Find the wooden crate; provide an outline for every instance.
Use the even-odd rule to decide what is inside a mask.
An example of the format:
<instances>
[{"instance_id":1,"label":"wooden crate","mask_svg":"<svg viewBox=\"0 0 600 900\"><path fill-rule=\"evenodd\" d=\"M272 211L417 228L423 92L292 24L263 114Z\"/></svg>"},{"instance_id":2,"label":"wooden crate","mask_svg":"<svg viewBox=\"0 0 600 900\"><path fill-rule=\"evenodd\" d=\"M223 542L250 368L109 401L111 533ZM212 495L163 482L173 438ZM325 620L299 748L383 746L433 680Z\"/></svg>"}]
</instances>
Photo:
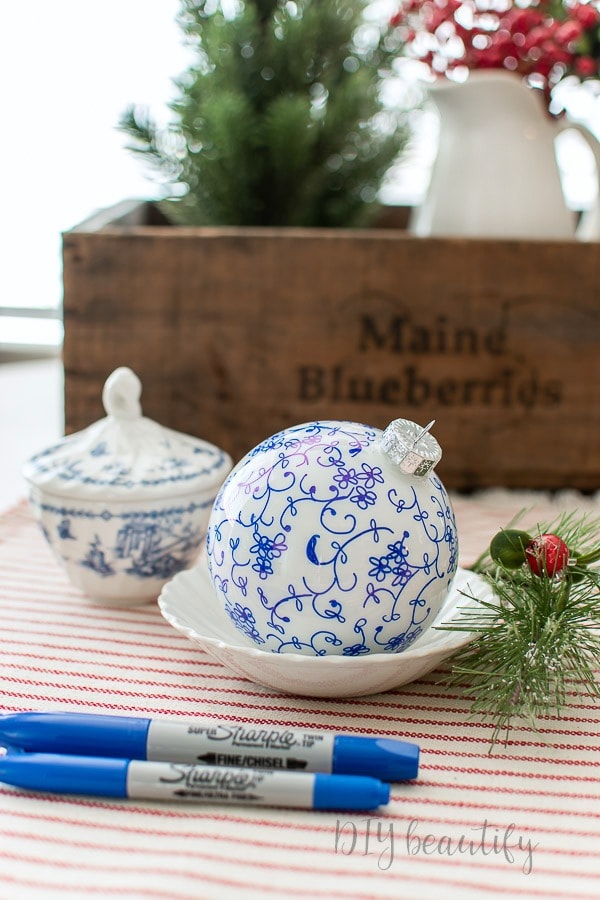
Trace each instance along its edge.
<instances>
[{"instance_id":1,"label":"wooden crate","mask_svg":"<svg viewBox=\"0 0 600 900\"><path fill-rule=\"evenodd\" d=\"M210 439L238 458L263 438L287 426L318 418L349 419L383 427L393 418L406 417L424 424L436 418L434 431L445 452L437 471L450 488L471 489L489 486L597 490L600 486L600 245L569 242L414 238L401 229L376 228L371 231L171 227L150 203L112 210L64 234L65 391L67 432L80 429L103 414L100 397L104 380L117 365L130 365L143 380L143 412L169 426Z\"/></svg>"}]
</instances>

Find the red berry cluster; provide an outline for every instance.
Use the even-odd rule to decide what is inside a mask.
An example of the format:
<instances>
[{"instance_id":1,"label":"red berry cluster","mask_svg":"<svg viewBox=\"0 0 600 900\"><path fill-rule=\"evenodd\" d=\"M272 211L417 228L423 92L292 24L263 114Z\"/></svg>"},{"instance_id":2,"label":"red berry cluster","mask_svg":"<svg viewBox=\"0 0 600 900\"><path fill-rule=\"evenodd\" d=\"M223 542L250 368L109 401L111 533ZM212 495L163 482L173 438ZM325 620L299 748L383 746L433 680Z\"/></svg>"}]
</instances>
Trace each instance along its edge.
<instances>
[{"instance_id":1,"label":"red berry cluster","mask_svg":"<svg viewBox=\"0 0 600 900\"><path fill-rule=\"evenodd\" d=\"M428 64L436 75L462 67L469 69L502 68L528 76L537 76L539 85L549 91L565 74L575 74L581 79L600 76L600 10L598 0L532 0L519 3L509 0L505 11L497 11L488 0L404 0L389 24L400 31L400 37L413 56Z\"/></svg>"}]
</instances>

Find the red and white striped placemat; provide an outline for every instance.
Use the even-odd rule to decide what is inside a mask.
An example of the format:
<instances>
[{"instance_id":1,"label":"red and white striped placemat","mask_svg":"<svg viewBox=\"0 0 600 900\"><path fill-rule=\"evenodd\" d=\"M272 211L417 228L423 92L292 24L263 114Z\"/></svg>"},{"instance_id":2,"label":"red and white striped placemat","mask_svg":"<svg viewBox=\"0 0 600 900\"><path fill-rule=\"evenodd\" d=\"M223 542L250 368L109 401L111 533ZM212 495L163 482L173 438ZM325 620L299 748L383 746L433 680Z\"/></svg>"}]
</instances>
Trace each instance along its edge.
<instances>
[{"instance_id":1,"label":"red and white striped placemat","mask_svg":"<svg viewBox=\"0 0 600 900\"><path fill-rule=\"evenodd\" d=\"M414 783L393 785L391 803L381 815L165 804L27 794L0 784L0 898L157 898L163 900L254 897L409 898L594 898L600 897L600 710L587 700L575 699L562 721L545 721L539 733L516 727L508 746L488 755L490 725L467 719L468 704L459 693L445 690L442 671L393 692L353 700L327 701L285 696L234 676L175 631L162 618L155 606L120 611L92 606L63 576L24 504L0 517L0 711L65 710L177 718L197 714L253 722L404 737L422 746L420 778ZM464 564L468 564L521 506L532 507L531 516L543 520L555 514L546 499L532 495L489 494L455 501ZM597 501L565 497L562 505L598 507Z\"/></svg>"}]
</instances>

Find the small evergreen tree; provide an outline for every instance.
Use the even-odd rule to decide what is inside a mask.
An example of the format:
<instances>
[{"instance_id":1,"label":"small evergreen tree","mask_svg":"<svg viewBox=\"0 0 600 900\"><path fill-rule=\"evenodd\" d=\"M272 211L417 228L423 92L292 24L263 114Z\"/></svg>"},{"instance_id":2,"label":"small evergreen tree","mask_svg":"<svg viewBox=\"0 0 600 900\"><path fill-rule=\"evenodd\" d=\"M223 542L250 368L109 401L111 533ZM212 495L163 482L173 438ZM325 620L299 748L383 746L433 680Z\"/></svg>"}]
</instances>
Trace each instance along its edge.
<instances>
[{"instance_id":1,"label":"small evergreen tree","mask_svg":"<svg viewBox=\"0 0 600 900\"><path fill-rule=\"evenodd\" d=\"M172 198L167 204L167 213L176 223L193 225L354 226L365 224L377 208L376 197L383 176L407 140L401 111L385 110L380 97L382 77L397 50L390 42L386 28L364 20L366 0L182 0L178 21L197 52L195 62L176 83L177 95L171 106L175 119L169 127L159 130L144 111L133 107L126 112L120 125L134 139L130 147L151 163L156 173L168 184Z\"/></svg>"}]
</instances>

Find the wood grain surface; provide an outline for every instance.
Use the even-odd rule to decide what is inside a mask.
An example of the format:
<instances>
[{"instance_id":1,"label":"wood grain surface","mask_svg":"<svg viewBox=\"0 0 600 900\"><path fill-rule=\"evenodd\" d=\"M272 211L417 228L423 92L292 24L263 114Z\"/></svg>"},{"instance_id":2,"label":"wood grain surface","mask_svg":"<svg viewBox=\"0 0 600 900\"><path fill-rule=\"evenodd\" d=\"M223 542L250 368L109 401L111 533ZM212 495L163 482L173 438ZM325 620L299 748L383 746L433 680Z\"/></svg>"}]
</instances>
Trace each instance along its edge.
<instances>
[{"instance_id":1,"label":"wood grain surface","mask_svg":"<svg viewBox=\"0 0 600 900\"><path fill-rule=\"evenodd\" d=\"M236 460L262 439L290 425L317 419L346 419L382 427L397 416L425 423L436 418L434 432L445 452L437 471L449 488L470 489L491 486L595 490L600 488L600 243L414 238L402 230L190 229L143 222L162 220L150 206L126 209L64 234L65 389L67 431L79 430L102 415L101 392L104 380L118 365L130 365L142 379L144 413L173 428L204 437L228 450Z\"/></svg>"}]
</instances>

